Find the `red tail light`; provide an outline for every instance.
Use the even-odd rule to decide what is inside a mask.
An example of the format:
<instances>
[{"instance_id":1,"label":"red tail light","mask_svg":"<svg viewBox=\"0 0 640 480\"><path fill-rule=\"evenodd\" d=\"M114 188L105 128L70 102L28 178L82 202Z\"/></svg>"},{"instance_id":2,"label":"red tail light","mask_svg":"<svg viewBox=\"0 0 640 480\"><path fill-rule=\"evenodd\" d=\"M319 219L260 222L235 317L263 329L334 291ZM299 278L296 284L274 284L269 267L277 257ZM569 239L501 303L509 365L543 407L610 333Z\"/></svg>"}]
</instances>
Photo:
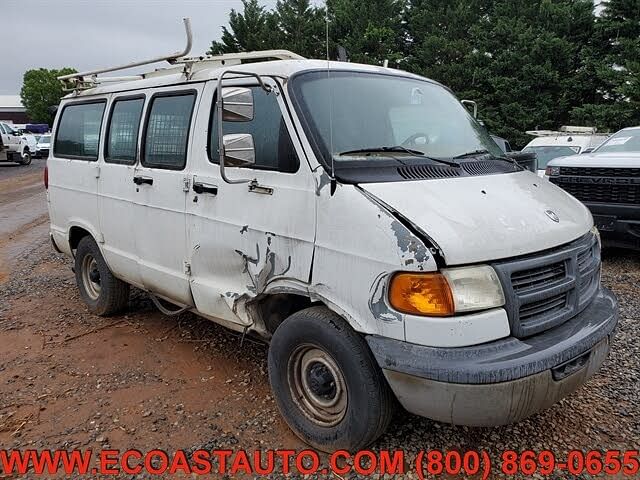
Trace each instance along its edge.
<instances>
[{"instance_id":1,"label":"red tail light","mask_svg":"<svg viewBox=\"0 0 640 480\"><path fill-rule=\"evenodd\" d=\"M45 166L43 177L43 178L45 189L48 189L49 178L48 177L48 166Z\"/></svg>"}]
</instances>

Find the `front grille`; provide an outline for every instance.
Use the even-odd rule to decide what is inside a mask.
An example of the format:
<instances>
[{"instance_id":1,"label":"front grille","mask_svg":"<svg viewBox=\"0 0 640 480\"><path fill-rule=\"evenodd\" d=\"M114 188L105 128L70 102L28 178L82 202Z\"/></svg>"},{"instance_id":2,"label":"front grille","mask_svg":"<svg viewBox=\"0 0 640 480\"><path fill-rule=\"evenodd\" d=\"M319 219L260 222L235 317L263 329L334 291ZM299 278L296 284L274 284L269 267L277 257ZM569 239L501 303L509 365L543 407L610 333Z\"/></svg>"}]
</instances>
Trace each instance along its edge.
<instances>
[{"instance_id":1,"label":"front grille","mask_svg":"<svg viewBox=\"0 0 640 480\"><path fill-rule=\"evenodd\" d=\"M602 167L560 167L560 175L567 176L607 177L640 177L640 168L624 168Z\"/></svg>"},{"instance_id":2,"label":"front grille","mask_svg":"<svg viewBox=\"0 0 640 480\"><path fill-rule=\"evenodd\" d=\"M565 276L565 266L564 262L560 262L550 265L545 265L534 269L517 272L514 272L511 276L511 281L513 289L517 292L520 292L535 288L542 285L555 282L564 278Z\"/></svg>"},{"instance_id":3,"label":"front grille","mask_svg":"<svg viewBox=\"0 0 640 480\"><path fill-rule=\"evenodd\" d=\"M561 294L538 301L523 305L519 308L519 315L521 323L528 323L529 319L534 319L540 315L540 314L552 312L565 308L567 299L567 293L561 293Z\"/></svg>"},{"instance_id":4,"label":"front grille","mask_svg":"<svg viewBox=\"0 0 640 480\"><path fill-rule=\"evenodd\" d=\"M581 201L588 202L618 204L640 205L640 168L585 167L560 167L560 175L550 177L551 182L559 186Z\"/></svg>"},{"instance_id":5,"label":"front grille","mask_svg":"<svg viewBox=\"0 0 640 480\"><path fill-rule=\"evenodd\" d=\"M581 312L593 299L599 290L600 268L600 250L595 235L591 233L569 244L538 254L498 263L493 265L502 283L506 299L505 305L513 335L520 338L533 335L563 323Z\"/></svg>"},{"instance_id":6,"label":"front grille","mask_svg":"<svg viewBox=\"0 0 640 480\"><path fill-rule=\"evenodd\" d=\"M555 177L551 177L551 181L559 186L579 200L585 202L638 205L640 202L640 185L621 185L571 183L562 181L558 181Z\"/></svg>"}]
</instances>

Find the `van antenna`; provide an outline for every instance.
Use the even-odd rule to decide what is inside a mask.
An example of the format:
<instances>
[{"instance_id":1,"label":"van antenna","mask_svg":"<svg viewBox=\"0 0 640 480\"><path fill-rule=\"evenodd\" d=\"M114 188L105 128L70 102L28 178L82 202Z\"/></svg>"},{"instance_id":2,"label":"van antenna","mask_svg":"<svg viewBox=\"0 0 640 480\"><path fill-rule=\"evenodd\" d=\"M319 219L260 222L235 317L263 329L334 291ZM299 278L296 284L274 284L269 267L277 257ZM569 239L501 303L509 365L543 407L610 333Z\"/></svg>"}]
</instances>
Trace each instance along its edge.
<instances>
[{"instance_id":1,"label":"van antenna","mask_svg":"<svg viewBox=\"0 0 640 480\"><path fill-rule=\"evenodd\" d=\"M327 87L329 91L329 121L330 151L329 151L331 162L331 177L333 181L335 181L334 160L333 137L333 98L330 79L330 72L331 66L330 66L329 43L329 27L328 0L325 0L325 7L326 41L327 78ZM332 194L336 187L332 186Z\"/></svg>"}]
</instances>

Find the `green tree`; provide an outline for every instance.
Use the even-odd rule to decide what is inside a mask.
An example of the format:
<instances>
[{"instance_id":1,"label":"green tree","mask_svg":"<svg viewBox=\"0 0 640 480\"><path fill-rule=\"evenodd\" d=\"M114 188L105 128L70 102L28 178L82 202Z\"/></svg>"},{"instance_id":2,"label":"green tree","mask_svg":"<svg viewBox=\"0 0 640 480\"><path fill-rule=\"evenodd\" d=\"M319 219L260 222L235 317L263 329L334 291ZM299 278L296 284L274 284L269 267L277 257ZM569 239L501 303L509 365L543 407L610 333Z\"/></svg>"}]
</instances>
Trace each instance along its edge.
<instances>
[{"instance_id":1,"label":"green tree","mask_svg":"<svg viewBox=\"0 0 640 480\"><path fill-rule=\"evenodd\" d=\"M275 40L277 25L273 13L268 11L255 0L242 0L244 10L240 12L232 9L229 18L229 28L222 27L223 32L220 41L213 41L207 53L213 55L228 53L242 52L271 49Z\"/></svg>"},{"instance_id":2,"label":"green tree","mask_svg":"<svg viewBox=\"0 0 640 480\"><path fill-rule=\"evenodd\" d=\"M278 0L274 10L268 11L255 0L243 0L243 12L238 12L232 9L229 20L229 27L222 27L223 33L220 41L214 41L208 53L215 54L275 49L287 49L309 58L325 57L325 16L324 9L311 5L310 0Z\"/></svg>"},{"instance_id":3,"label":"green tree","mask_svg":"<svg viewBox=\"0 0 640 480\"><path fill-rule=\"evenodd\" d=\"M332 55L335 59L338 44L345 48L350 61L372 64L381 64L384 60L388 60L392 66L397 63L404 57L405 33L403 26L403 14L406 4L405 0L373 0L365 2L358 0L327 0L330 23L330 31Z\"/></svg>"},{"instance_id":4,"label":"green tree","mask_svg":"<svg viewBox=\"0 0 640 480\"><path fill-rule=\"evenodd\" d=\"M51 107L57 106L64 94L61 83L57 79L58 76L66 75L77 71L71 68L64 68L60 70L40 68L26 71L23 78L23 85L21 89L20 95L29 117L34 122L52 124L53 118Z\"/></svg>"},{"instance_id":5,"label":"green tree","mask_svg":"<svg viewBox=\"0 0 640 480\"><path fill-rule=\"evenodd\" d=\"M515 145L522 146L530 140L523 132L535 128L555 128L568 122L570 110L581 104L584 92L592 89L588 75L578 76L582 64L583 50L592 34L594 19L592 0L500 0L480 1L410 0L406 22L409 41L407 61L410 69L448 85L461 97L478 101L481 116L491 132L506 137Z\"/></svg>"},{"instance_id":6,"label":"green tree","mask_svg":"<svg viewBox=\"0 0 640 480\"><path fill-rule=\"evenodd\" d=\"M469 28L480 21L485 2L473 0L410 0L405 13L405 22L407 34L406 56L401 67L412 72L420 73L442 82L462 96L468 95L473 79L471 65L475 49L475 41L469 34Z\"/></svg>"},{"instance_id":7,"label":"green tree","mask_svg":"<svg viewBox=\"0 0 640 480\"><path fill-rule=\"evenodd\" d=\"M308 58L324 58L326 54L326 36L325 9L312 6L309 0L279 0L273 13L276 26L276 40L272 48L287 49Z\"/></svg>"},{"instance_id":8,"label":"green tree","mask_svg":"<svg viewBox=\"0 0 640 480\"><path fill-rule=\"evenodd\" d=\"M605 8L596 22L592 41L590 43L589 55L585 59L585 64L590 65L590 73L595 82L595 87L591 96L585 99L584 105L575 107L572 112L572 117L575 122L597 125L602 130L614 131L627 126L640 124L640 0L608 0L601 5Z\"/></svg>"}]
</instances>

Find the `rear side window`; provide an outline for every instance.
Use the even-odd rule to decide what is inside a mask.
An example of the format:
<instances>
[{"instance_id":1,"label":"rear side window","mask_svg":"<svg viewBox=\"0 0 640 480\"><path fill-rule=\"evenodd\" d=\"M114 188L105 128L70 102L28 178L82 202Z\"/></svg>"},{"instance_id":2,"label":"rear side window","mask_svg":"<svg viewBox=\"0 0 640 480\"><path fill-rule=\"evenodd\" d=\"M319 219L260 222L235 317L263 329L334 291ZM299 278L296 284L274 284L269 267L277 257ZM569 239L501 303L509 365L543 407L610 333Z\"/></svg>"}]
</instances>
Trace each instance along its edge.
<instances>
[{"instance_id":1,"label":"rear side window","mask_svg":"<svg viewBox=\"0 0 640 480\"><path fill-rule=\"evenodd\" d=\"M144 98L116 100L113 105L107 132L107 137L105 149L105 161L109 163L118 163L131 165L135 163L137 150L138 136L144 102Z\"/></svg>"},{"instance_id":2,"label":"rear side window","mask_svg":"<svg viewBox=\"0 0 640 480\"><path fill-rule=\"evenodd\" d=\"M98 157L98 150L102 120L106 101L81 104L69 104L64 107L57 128L54 150L55 156L95 161Z\"/></svg>"},{"instance_id":3,"label":"rear side window","mask_svg":"<svg viewBox=\"0 0 640 480\"><path fill-rule=\"evenodd\" d=\"M252 87L254 102L254 117L252 121L246 122L223 122L223 134L250 133L253 137L256 159L255 163L251 168L281 171L287 173L295 173L299 167L299 161L289 134L276 97L273 93L267 94L261 87ZM213 115L211 121L209 145L210 161L214 163L219 163L218 143L217 110L214 103Z\"/></svg>"},{"instance_id":4,"label":"rear side window","mask_svg":"<svg viewBox=\"0 0 640 480\"><path fill-rule=\"evenodd\" d=\"M142 162L144 166L176 170L184 169L186 163L188 136L195 99L195 92L168 95L156 96L151 100L145 131Z\"/></svg>"}]
</instances>

